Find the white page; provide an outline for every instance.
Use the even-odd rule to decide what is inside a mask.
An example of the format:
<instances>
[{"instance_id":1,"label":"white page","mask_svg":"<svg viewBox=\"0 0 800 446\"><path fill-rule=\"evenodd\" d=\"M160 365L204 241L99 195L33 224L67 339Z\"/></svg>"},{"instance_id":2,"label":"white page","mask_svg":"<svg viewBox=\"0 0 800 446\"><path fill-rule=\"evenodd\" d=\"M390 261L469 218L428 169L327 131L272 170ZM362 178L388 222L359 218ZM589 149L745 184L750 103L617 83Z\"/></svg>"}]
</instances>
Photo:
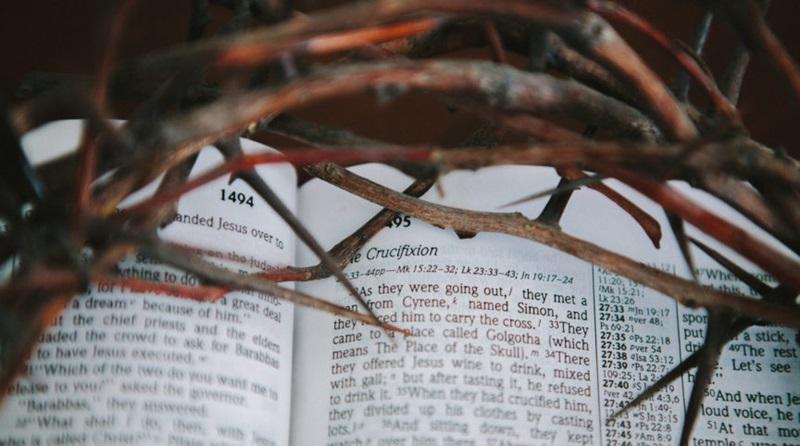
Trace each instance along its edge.
<instances>
[{"instance_id":1,"label":"white page","mask_svg":"<svg viewBox=\"0 0 800 446\"><path fill-rule=\"evenodd\" d=\"M293 313L292 304L254 293L229 293L221 303L200 303L172 297L141 294L98 286L73 301L33 354L28 374L16 382L0 413L0 444L171 444L182 445L231 444L288 445ZM294 263L294 234L243 181L228 184L228 178L222 178L184 196L177 211L183 217L159 233L165 240L219 252L223 257L211 261L251 273L263 264L278 266ZM61 121L26 135L22 143L37 163L77 146L80 133L80 121ZM257 168L279 197L293 210L296 205L296 173L290 165L276 165ZM128 259L119 266L127 276L156 272L182 285L196 284L196 277L137 258ZM222 161L222 157L212 148L202 150L192 176ZM258 143L242 139L245 152L268 150ZM244 193L243 205L228 192ZM137 194L140 198L152 192L153 186ZM232 253L241 261L231 261ZM246 203L253 196L253 207Z\"/></svg>"},{"instance_id":2,"label":"white page","mask_svg":"<svg viewBox=\"0 0 800 446\"><path fill-rule=\"evenodd\" d=\"M345 271L375 304L376 312L402 327L417 330L419 336L399 340L397 353L378 330L348 323L317 311L297 310L292 441L293 445L440 445L677 444L691 387L691 373L614 424L605 425L608 416L702 344L705 312L688 310L656 292L537 243L487 232L461 241L455 234L412 219L409 227L384 229L362 249L360 261L351 263ZM705 440L792 441L797 435L800 362L792 330L759 326L726 346L713 387L695 431L695 445ZM636 193L610 181L661 221L665 235L658 251L631 218L599 194L586 188L576 192L561 223L566 232L687 278L687 270L660 209ZM432 190L423 198L445 204L489 211L518 211L535 218L546 199L505 209L498 207L526 195L556 186L557 178L551 168L501 167L471 172L454 172L443 177L444 199ZM379 207L315 180L300 189L301 217L327 247L337 243L375 213ZM356 166L355 171L399 191L411 182L407 177L383 165ZM299 284L303 292L335 299L337 303L353 305L342 287L329 280ZM708 283L750 290L732 278L708 280L722 269L702 253L694 252L701 278ZM303 248L299 253L300 264L316 264L317 260ZM719 204L719 211L728 218L734 212ZM439 287L412 291L411 284Z\"/></svg>"}]
</instances>

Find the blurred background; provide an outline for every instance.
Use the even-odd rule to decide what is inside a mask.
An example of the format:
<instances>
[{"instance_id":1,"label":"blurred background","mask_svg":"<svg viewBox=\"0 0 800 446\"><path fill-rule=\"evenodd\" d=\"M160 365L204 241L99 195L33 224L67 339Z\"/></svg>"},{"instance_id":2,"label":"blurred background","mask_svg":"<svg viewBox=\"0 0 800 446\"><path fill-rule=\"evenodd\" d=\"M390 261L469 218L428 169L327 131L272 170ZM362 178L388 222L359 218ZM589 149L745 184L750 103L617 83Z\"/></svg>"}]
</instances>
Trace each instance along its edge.
<instances>
[{"instance_id":1,"label":"blurred background","mask_svg":"<svg viewBox=\"0 0 800 446\"><path fill-rule=\"evenodd\" d=\"M109 0L84 0L76 1L40 0L36 1L2 1L0 7L0 39L4 61L0 73L0 93L8 102L19 102L18 87L25 77L31 72L49 72L91 75L108 43L106 26L111 8ZM435 142L443 145L463 143L464 137L480 126L480 120L473 115L448 108L446 104L433 98L410 94L382 106L369 94L359 94L328 101L297 111L298 115L323 123L347 128L364 135L399 143ZM755 55L745 78L739 108L747 128L756 139L774 147L783 148L800 157L800 146L793 143L800 112L796 103L791 101L763 57ZM180 44L186 40L191 0L140 0L134 3L123 32L117 59L122 62L150 52ZM688 0L630 0L621 2L642 15L671 37L690 44L702 12L696 2ZM792 55L800 56L800 0L772 0L767 17L768 22ZM716 20L712 27L704 59L715 75L721 73L736 44L735 36L724 20ZM675 64L656 47L632 30L617 26L619 31L669 83L677 71ZM294 0L295 9L309 14L345 2L340 1ZM212 22L208 31L216 29L230 17L228 9L211 5ZM450 55L450 57L489 58L488 50L484 48ZM113 111L117 117L125 117L135 104L117 104ZM267 138L266 142L278 145L295 143ZM703 97L694 96L699 107L703 108Z\"/></svg>"}]
</instances>

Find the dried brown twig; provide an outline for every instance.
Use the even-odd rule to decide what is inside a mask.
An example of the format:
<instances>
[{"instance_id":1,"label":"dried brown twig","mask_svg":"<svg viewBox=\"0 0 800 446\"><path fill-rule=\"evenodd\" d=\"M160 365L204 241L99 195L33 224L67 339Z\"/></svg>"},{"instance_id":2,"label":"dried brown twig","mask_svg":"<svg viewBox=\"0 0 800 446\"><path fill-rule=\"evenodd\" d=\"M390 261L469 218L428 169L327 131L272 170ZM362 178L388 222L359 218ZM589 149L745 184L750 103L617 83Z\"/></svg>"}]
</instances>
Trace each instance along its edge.
<instances>
[{"instance_id":1,"label":"dried brown twig","mask_svg":"<svg viewBox=\"0 0 800 446\"><path fill-rule=\"evenodd\" d=\"M55 76L58 85L50 90L40 76L28 91L46 90L5 113L2 131L3 166L22 166L0 177L0 212L10 227L0 238L0 262L15 257L20 271L0 287L1 385L6 387L22 369L36 339L72 297L93 282L119 283L139 292L215 301L233 290L253 290L402 333L409 333L380 320L342 273L350 258L398 212L465 233L497 232L543 243L660 291L686 305L709 311L708 335L702 347L630 403L636 405L693 367L698 368L681 441L687 444L717 358L725 343L749 326L766 322L800 328L800 308L792 298L800 287L800 263L684 197L666 183L673 178L688 181L733 206L794 253L800 253L800 168L796 162L744 136L735 107L747 63L745 48L771 62L788 90L800 99L800 71L753 1L711 2L699 29L695 50L686 50L638 14L605 1L563 2L520 0L475 1L471 0L378 0L351 4L317 14L293 16L276 5L254 12L247 1L225 4L234 14L218 36L205 38L207 2L195 2L189 29L190 42L115 67L114 44L93 79ZM178 198L213 179L233 173L267 201L321 260L313 267L288 267L246 275L232 273L207 261L200 251L168 244L154 236L156 228L171 219ZM759 300L713 289L663 272L564 233L558 227L573 188L586 184L630 214L658 247L661 229L653 218L601 181L615 176L669 211L678 240L691 241L764 297ZM442 147L436 140L412 148L374 140L284 114L303 106L367 90L389 99L411 92L437 96L526 141L482 147ZM534 221L519 214L479 212L450 208L419 200L443 171L503 164L554 166L563 178L540 217ZM385 208L327 253L272 192L253 166L288 161L313 175ZM19 134L48 122L63 110L87 120L78 152L31 170L19 145ZM742 41L735 60L719 88L699 58L712 16L730 22ZM683 69L673 95L662 79L600 16L618 20L660 45ZM202 286L190 287L145 281L116 274L114 265L133 252L142 252L203 279ZM369 313L365 314L278 286L279 281L311 280L335 275ZM371 161L388 162L416 179L402 194L350 173L340 165ZM779 284L771 288L710 248L686 237L681 228L685 220L770 273ZM287 150L282 154L242 155L237 147L238 136L263 131L280 134L316 148ZM199 150L215 143L228 159L210 172L188 179ZM138 99L139 108L119 130L104 119L115 98ZM423 59L461 49L488 46L493 61ZM127 196L164 174L155 196L118 213L117 208ZM686 102L689 77L699 85L715 107L712 115ZM528 58L529 72L508 65L514 54ZM19 218L20 208L30 201L36 209L28 222ZM589 140L572 128L598 129L597 140ZM221 79L221 88L205 82L208 69ZM95 250L87 264L78 259L85 246ZM117 36L124 12L112 28ZM247 28L255 20L269 25ZM249 87L239 87L249 75Z\"/></svg>"}]
</instances>

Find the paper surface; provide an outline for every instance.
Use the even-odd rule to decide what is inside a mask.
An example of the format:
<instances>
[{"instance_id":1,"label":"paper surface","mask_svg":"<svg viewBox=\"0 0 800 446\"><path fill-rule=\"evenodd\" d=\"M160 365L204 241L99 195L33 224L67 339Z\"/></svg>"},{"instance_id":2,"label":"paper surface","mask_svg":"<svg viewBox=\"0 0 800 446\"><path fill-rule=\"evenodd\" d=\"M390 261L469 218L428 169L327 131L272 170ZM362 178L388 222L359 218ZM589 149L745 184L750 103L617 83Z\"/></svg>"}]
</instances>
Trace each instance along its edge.
<instances>
[{"instance_id":1,"label":"paper surface","mask_svg":"<svg viewBox=\"0 0 800 446\"><path fill-rule=\"evenodd\" d=\"M706 312L687 310L665 296L609 272L539 244L504 235L483 233L467 240L414 219L399 218L397 226L384 229L360 251L360 257L345 270L379 315L416 333L414 337L398 338L396 348L380 331L316 312L297 309L294 370L293 445L440 445L677 444L694 374L686 375L630 413L609 424L607 418L702 344ZM695 431L695 445L707 440L794 441L798 427L797 347L792 330L758 326L727 345ZM666 234L658 251L629 216L593 190L576 191L561 223L566 232L659 268L688 277L687 269L658 207L618 184L610 182L660 220ZM448 174L442 181L445 197L432 190L423 198L448 205L499 212L517 211L536 217L547 199L499 210L502 205L529 194L554 187L559 179L552 170L543 168L505 167ZM314 180L300 190L301 217L328 247L347 235L378 210L377 206ZM753 292L699 252L695 253L701 281L747 294ZM411 182L407 177L383 165L356 166L355 171L399 191ZM340 304L354 304L340 285L329 280L298 285L303 292L336 298ZM301 264L317 263L303 248L298 255ZM725 216L733 213L715 204Z\"/></svg>"},{"instance_id":2,"label":"paper surface","mask_svg":"<svg viewBox=\"0 0 800 446\"><path fill-rule=\"evenodd\" d=\"M100 283L87 294L76 297L54 326L45 333L30 362L27 375L16 382L0 413L0 444L288 444L293 314L292 304L255 293L229 293L221 303L201 303L171 297L137 293ZM208 251L210 261L244 272L254 272L267 265L280 266L293 263L295 244L292 232L247 185L240 181L228 184L227 178L221 178L185 196L179 203L177 220L159 232L162 239ZM76 147L80 133L80 121L59 121L26 136L23 142L32 159L42 161ZM186 285L198 285L197 277L163 266L140 254L119 264L123 276ZM258 168L278 196L293 210L296 203L296 175L292 166L277 165ZM222 162L222 158L212 147L202 150L192 176ZM242 139L244 151L264 151L267 147ZM138 193L138 199L152 193L155 184Z\"/></svg>"}]
</instances>

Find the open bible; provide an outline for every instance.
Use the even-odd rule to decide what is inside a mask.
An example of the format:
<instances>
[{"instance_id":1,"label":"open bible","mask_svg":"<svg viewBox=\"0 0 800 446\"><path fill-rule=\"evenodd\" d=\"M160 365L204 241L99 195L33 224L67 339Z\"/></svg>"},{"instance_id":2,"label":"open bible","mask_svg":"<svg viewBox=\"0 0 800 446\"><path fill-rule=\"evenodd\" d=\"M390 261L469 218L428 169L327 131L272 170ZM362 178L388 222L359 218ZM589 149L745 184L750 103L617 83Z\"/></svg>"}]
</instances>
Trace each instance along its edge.
<instances>
[{"instance_id":1,"label":"open bible","mask_svg":"<svg viewBox=\"0 0 800 446\"><path fill-rule=\"evenodd\" d=\"M702 345L707 315L608 271L537 243L492 233L460 235L401 214L355 255L344 271L380 319L412 331L413 337L389 336L380 329L256 293L232 292L212 304L132 291L100 282L73 300L54 326L42 336L24 374L11 388L0 413L0 445L74 445L89 444L411 446L601 444L677 444L694 375L689 372L640 405L613 419L612 415ZM797 444L800 433L799 349L794 331L770 326L750 327L725 347L691 441L696 445ZM246 274L282 265L315 265L319 260L297 240L287 225L244 183L221 178L181 198L173 222L159 231L163 239L197 248L213 262ZM672 273L691 278L675 241L666 233L658 250L628 215L592 190L578 190L561 223L566 232ZM544 199L504 207L507 203L555 185L559 179L552 169L514 166L452 172L422 198L436 203L489 211L517 211L533 218L542 210ZM295 169L287 164L257 167L269 185L326 247L336 244L381 208L315 179L297 188ZM44 151L75 146L79 137L79 122L58 122L26 136L24 143L34 161ZM193 286L198 278L138 254L118 265L124 276ZM697 279L709 285L756 298L757 294L700 251L694 251ZM357 304L340 283L327 279L293 285L299 290L358 310ZM371 163L351 170L395 190L402 190L412 179L389 167ZM730 209L682 185L676 186L765 239ZM654 216L666 224L659 207L619 184L610 182ZM200 154L193 176L223 159L209 147ZM746 262L699 234L693 234L731 257ZM243 141L246 151L267 150L258 143Z\"/></svg>"}]
</instances>

